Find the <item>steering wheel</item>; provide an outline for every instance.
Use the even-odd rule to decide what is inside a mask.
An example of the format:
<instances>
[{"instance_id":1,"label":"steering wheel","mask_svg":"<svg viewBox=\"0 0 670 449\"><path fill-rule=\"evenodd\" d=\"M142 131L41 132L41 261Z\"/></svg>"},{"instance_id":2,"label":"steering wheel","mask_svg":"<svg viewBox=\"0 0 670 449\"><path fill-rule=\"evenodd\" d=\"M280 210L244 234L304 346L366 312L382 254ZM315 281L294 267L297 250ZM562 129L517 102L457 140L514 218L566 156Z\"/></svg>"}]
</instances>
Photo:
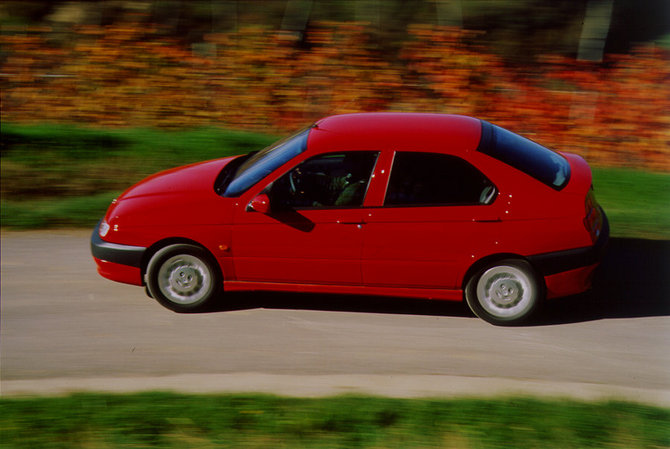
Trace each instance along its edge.
<instances>
[{"instance_id":1,"label":"steering wheel","mask_svg":"<svg viewBox=\"0 0 670 449\"><path fill-rule=\"evenodd\" d=\"M300 179L299 177L301 174L300 169L299 167L292 170L290 171L288 176L289 180L289 189L291 194L294 195L297 193L297 189L300 183Z\"/></svg>"}]
</instances>

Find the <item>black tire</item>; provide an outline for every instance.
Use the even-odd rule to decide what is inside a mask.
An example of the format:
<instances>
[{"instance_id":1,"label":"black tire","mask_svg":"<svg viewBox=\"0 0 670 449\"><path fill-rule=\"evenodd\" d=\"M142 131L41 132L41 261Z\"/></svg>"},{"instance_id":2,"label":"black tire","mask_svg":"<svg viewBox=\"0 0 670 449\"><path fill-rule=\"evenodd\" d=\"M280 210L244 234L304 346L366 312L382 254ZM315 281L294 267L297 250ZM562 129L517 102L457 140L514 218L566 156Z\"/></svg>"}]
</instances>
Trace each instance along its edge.
<instances>
[{"instance_id":1,"label":"black tire","mask_svg":"<svg viewBox=\"0 0 670 449\"><path fill-rule=\"evenodd\" d=\"M523 260L507 259L490 264L479 271L469 279L465 289L465 298L472 312L480 318L492 324L499 325L517 325L528 321L531 316L536 313L544 298L545 292L543 282L539 281L534 269L529 263Z\"/></svg>"},{"instance_id":2,"label":"black tire","mask_svg":"<svg viewBox=\"0 0 670 449\"><path fill-rule=\"evenodd\" d=\"M222 282L221 275L218 265L207 251L200 247L188 244L174 244L165 247L156 252L149 261L147 268L145 282L150 295L167 308L177 312L192 312L202 310L212 304L222 292Z\"/></svg>"}]
</instances>

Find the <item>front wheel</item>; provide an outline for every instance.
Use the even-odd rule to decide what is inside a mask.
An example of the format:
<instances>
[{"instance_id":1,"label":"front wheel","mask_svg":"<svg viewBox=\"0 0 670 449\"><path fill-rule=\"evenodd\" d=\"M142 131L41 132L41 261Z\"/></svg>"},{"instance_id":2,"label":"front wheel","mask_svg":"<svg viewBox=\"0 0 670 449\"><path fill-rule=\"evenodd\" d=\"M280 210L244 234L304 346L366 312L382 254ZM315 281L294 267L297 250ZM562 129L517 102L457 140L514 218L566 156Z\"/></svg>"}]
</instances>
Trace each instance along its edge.
<instances>
[{"instance_id":1,"label":"front wheel","mask_svg":"<svg viewBox=\"0 0 670 449\"><path fill-rule=\"evenodd\" d=\"M155 253L148 263L146 275L146 284L151 296L164 306L176 312L189 312L199 310L212 303L221 291L221 275L216 263L209 254L202 248L194 245L184 244L177 244L164 247Z\"/></svg>"},{"instance_id":2,"label":"front wheel","mask_svg":"<svg viewBox=\"0 0 670 449\"><path fill-rule=\"evenodd\" d=\"M531 265L527 261L512 259L498 261L481 270L469 279L465 291L466 300L473 313L487 322L498 325L516 325L524 322L536 311L544 295L543 285L538 279Z\"/></svg>"}]
</instances>

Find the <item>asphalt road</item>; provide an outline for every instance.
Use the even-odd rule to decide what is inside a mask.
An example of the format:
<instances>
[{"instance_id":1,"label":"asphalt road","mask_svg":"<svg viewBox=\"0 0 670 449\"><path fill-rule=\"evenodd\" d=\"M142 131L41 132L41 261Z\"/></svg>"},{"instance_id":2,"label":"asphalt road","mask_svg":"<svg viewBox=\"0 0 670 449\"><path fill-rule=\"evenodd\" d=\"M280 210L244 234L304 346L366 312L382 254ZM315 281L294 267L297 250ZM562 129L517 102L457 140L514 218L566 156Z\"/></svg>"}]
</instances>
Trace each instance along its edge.
<instances>
[{"instance_id":1,"label":"asphalt road","mask_svg":"<svg viewBox=\"0 0 670 449\"><path fill-rule=\"evenodd\" d=\"M193 392L257 391L306 396L346 393L370 393L402 397L425 396L484 395L516 393L575 397L587 399L616 398L670 405L670 242L614 239L592 293L550 302L541 317L531 326L508 328L492 326L472 316L462 304L389 298L272 294L247 294L232 296L220 311L183 315L166 310L145 295L141 288L114 283L98 276L89 253L88 231L2 232L1 246L1 395L54 394L85 390L130 391L153 389Z\"/></svg>"}]
</instances>

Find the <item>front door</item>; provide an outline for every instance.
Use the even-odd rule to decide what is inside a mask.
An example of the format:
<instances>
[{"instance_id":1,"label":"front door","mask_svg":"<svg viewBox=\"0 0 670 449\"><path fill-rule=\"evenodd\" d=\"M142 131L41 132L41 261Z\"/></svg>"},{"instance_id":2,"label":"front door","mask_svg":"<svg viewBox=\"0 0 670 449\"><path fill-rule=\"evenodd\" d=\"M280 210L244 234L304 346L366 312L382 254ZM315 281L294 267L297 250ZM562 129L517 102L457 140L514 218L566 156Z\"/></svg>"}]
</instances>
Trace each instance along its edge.
<instances>
[{"instance_id":1,"label":"front door","mask_svg":"<svg viewBox=\"0 0 670 449\"><path fill-rule=\"evenodd\" d=\"M270 201L270 212L262 213L251 210L244 204L240 204L234 221L232 248L236 280L241 281L312 284L360 285L362 281L360 260L362 247L363 202L377 156L376 152L355 151L323 154L305 160L263 189Z\"/></svg>"}]
</instances>

